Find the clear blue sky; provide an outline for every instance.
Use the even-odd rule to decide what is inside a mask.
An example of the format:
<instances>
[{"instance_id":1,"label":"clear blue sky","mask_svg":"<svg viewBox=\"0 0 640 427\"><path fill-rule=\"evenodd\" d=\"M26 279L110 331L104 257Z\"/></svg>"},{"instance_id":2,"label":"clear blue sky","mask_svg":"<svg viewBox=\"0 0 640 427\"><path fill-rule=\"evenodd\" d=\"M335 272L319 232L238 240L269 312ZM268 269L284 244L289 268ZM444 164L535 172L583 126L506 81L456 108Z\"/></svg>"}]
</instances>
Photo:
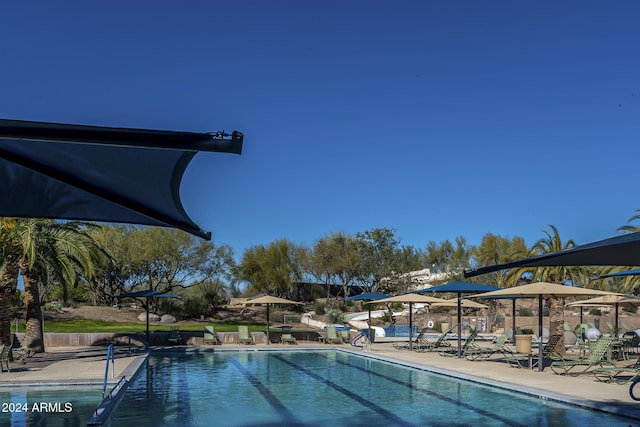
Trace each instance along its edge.
<instances>
[{"instance_id":1,"label":"clear blue sky","mask_svg":"<svg viewBox=\"0 0 640 427\"><path fill-rule=\"evenodd\" d=\"M0 118L192 131L241 130L246 136L243 156L198 153L184 177L182 192L185 209L200 226L212 232L214 242L232 244L239 258L246 248L283 238L306 245L333 231L353 233L379 227L395 228L403 244L424 248L428 242L464 236L475 245L485 233L524 237L529 245L542 236L549 223L558 227L562 237L584 243L612 236L640 208L638 155L640 151L640 4L636 1L423 1L221 1L7 2L0 17Z\"/></svg>"}]
</instances>

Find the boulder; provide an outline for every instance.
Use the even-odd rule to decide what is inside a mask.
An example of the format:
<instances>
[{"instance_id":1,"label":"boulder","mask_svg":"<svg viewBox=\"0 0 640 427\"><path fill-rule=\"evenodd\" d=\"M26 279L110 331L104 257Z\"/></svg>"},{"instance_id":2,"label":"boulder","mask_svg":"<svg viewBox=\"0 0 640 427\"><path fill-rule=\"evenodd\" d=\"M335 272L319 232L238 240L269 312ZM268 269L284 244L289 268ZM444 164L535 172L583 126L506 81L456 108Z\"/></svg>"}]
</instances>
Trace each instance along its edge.
<instances>
[{"instance_id":1,"label":"boulder","mask_svg":"<svg viewBox=\"0 0 640 427\"><path fill-rule=\"evenodd\" d=\"M164 314L160 319L160 322L164 324L171 324L176 323L177 319L173 316L168 314Z\"/></svg>"},{"instance_id":2,"label":"boulder","mask_svg":"<svg viewBox=\"0 0 640 427\"><path fill-rule=\"evenodd\" d=\"M152 322L161 320L159 315L153 313L149 313L149 321ZM147 313L140 313L138 316L138 320L142 322L146 322L146 317Z\"/></svg>"}]
</instances>

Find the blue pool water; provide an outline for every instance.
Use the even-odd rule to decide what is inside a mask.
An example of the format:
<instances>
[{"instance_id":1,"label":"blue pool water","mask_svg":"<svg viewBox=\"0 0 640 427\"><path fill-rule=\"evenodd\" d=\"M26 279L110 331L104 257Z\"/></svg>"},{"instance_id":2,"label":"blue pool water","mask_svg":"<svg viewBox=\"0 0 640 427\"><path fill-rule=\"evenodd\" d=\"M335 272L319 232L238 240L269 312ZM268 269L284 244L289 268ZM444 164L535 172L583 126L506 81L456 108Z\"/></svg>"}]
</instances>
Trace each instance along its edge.
<instances>
[{"instance_id":1,"label":"blue pool water","mask_svg":"<svg viewBox=\"0 0 640 427\"><path fill-rule=\"evenodd\" d=\"M636 421L527 396L340 351L253 351L183 354L167 353L153 354L132 381L121 401L111 414L105 425L118 426L330 426L467 426L619 426L637 425Z\"/></svg>"},{"instance_id":2,"label":"blue pool water","mask_svg":"<svg viewBox=\"0 0 640 427\"><path fill-rule=\"evenodd\" d=\"M0 427L85 427L95 408L102 399L102 387L96 387L90 388L85 387L60 388L48 387L0 389Z\"/></svg>"}]
</instances>

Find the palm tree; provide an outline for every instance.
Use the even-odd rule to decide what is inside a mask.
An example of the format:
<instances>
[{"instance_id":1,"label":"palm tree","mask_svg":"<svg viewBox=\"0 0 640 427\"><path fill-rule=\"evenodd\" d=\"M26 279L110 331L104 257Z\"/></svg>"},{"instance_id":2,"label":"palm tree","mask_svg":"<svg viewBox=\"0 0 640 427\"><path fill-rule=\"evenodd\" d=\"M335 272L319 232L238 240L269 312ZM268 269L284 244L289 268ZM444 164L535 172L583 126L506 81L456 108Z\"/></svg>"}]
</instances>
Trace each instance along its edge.
<instances>
[{"instance_id":1,"label":"palm tree","mask_svg":"<svg viewBox=\"0 0 640 427\"><path fill-rule=\"evenodd\" d=\"M618 292L632 293L636 295L640 294L640 276L631 275L620 278L611 278L603 279L603 283L614 289ZM636 214L629 219L626 225L619 227L617 231L622 231L628 233L633 233L640 232L640 227L636 224L631 224L635 221L640 220L640 214ZM636 266L613 266L611 267L605 267L600 270L598 275L614 273L639 268ZM639 208L636 212L640 212Z\"/></svg>"},{"instance_id":2,"label":"palm tree","mask_svg":"<svg viewBox=\"0 0 640 427\"><path fill-rule=\"evenodd\" d=\"M588 283L589 273L589 269L584 267L562 266L553 266L551 267L523 267L515 270L510 273L507 280L509 284L514 285L525 276L528 281L542 281L559 284L565 284ZM528 256L535 256L572 248L576 246L575 242L571 239L563 242L556 227L550 224L551 231L544 231L546 237L539 240L533 245ZM564 298L556 297L549 297L544 300L549 311L549 335L559 334L562 338L558 348L564 348Z\"/></svg>"},{"instance_id":3,"label":"palm tree","mask_svg":"<svg viewBox=\"0 0 640 427\"><path fill-rule=\"evenodd\" d=\"M93 273L95 264L109 258L107 255L88 234L86 230L97 225L72 221L68 222L55 222L51 220L33 219L21 219L14 231L20 245L19 257L17 264L24 283L24 294L26 309L26 346L37 352L44 352L44 332L42 326L42 297L38 287L50 280L57 280L65 286L73 284L80 273L90 277Z\"/></svg>"},{"instance_id":4,"label":"palm tree","mask_svg":"<svg viewBox=\"0 0 640 427\"><path fill-rule=\"evenodd\" d=\"M0 218L0 345L12 346L11 333L11 315L12 299L16 292L17 288L18 273L17 260L18 259L16 247L12 232L16 223L15 219Z\"/></svg>"}]
</instances>

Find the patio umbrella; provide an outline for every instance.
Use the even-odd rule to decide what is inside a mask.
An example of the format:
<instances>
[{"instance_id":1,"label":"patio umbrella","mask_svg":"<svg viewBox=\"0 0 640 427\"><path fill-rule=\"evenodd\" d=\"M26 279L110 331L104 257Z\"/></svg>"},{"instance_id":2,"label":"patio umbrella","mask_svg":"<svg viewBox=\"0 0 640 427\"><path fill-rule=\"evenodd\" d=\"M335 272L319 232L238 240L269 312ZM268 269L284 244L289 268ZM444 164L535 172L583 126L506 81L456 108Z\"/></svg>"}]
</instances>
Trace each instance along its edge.
<instances>
[{"instance_id":1,"label":"patio umbrella","mask_svg":"<svg viewBox=\"0 0 640 427\"><path fill-rule=\"evenodd\" d=\"M455 281L425 289L415 292L420 294L429 292L430 293L456 293L458 301L461 301L461 293L476 293L487 292L502 289L496 287L484 285L461 281ZM457 354L458 358L462 357L461 350L461 314L462 308L460 304L458 304L457 318L458 324L458 352Z\"/></svg>"},{"instance_id":2,"label":"patio umbrella","mask_svg":"<svg viewBox=\"0 0 640 427\"><path fill-rule=\"evenodd\" d=\"M640 298L634 296L622 295L605 295L603 296L597 297L586 300L569 303L565 305L568 306L573 307L577 306L582 308L584 306L615 306L615 323L614 334L617 338L618 332L619 306L633 306L637 307L640 306Z\"/></svg>"},{"instance_id":3,"label":"patio umbrella","mask_svg":"<svg viewBox=\"0 0 640 427\"><path fill-rule=\"evenodd\" d=\"M260 304L260 305L265 304L267 308L266 313L267 321L266 325L267 345L271 344L270 343L270 332L269 309L271 304L291 304L295 305L303 303L272 296L267 295L259 297L247 301L246 304L253 304L251 305Z\"/></svg>"},{"instance_id":4,"label":"patio umbrella","mask_svg":"<svg viewBox=\"0 0 640 427\"><path fill-rule=\"evenodd\" d=\"M178 296L171 294L150 290L144 290L142 291L133 292L121 294L115 297L120 299L123 298L145 298L146 300L145 308L146 314L146 334L147 346L150 342L149 319L149 298L179 298Z\"/></svg>"},{"instance_id":5,"label":"patio umbrella","mask_svg":"<svg viewBox=\"0 0 640 427\"><path fill-rule=\"evenodd\" d=\"M391 303L396 302L409 304L409 348L412 349L412 303L420 303L431 304L437 302L446 302L446 300L441 299L433 297L421 295L414 293L409 293L391 297L365 303L367 304L380 303Z\"/></svg>"},{"instance_id":6,"label":"patio umbrella","mask_svg":"<svg viewBox=\"0 0 640 427\"><path fill-rule=\"evenodd\" d=\"M343 299L346 301L374 301L383 299L388 297L388 295L372 292L366 292L361 294L345 298ZM368 305L368 317L369 321L368 323L370 329L371 327L371 305Z\"/></svg>"},{"instance_id":7,"label":"patio umbrella","mask_svg":"<svg viewBox=\"0 0 640 427\"><path fill-rule=\"evenodd\" d=\"M610 265L619 266L631 266L640 264L640 232L635 232L575 247L570 249L559 251L502 264L497 264L463 272L466 278L510 268L523 267L564 266Z\"/></svg>"},{"instance_id":8,"label":"patio umbrella","mask_svg":"<svg viewBox=\"0 0 640 427\"><path fill-rule=\"evenodd\" d=\"M538 297L538 321L539 353L540 361L542 361L542 343L543 327L542 323L543 309L543 298L556 297L581 296L598 295L610 295L613 293L604 291L551 283L545 282L535 282L529 284L473 295L474 298L497 297ZM539 371L543 370L543 363L539 362Z\"/></svg>"},{"instance_id":9,"label":"patio umbrella","mask_svg":"<svg viewBox=\"0 0 640 427\"><path fill-rule=\"evenodd\" d=\"M459 300L455 299L445 300L448 302L436 303L431 304L431 307L457 307L473 309L488 308L488 306L466 299Z\"/></svg>"}]
</instances>

